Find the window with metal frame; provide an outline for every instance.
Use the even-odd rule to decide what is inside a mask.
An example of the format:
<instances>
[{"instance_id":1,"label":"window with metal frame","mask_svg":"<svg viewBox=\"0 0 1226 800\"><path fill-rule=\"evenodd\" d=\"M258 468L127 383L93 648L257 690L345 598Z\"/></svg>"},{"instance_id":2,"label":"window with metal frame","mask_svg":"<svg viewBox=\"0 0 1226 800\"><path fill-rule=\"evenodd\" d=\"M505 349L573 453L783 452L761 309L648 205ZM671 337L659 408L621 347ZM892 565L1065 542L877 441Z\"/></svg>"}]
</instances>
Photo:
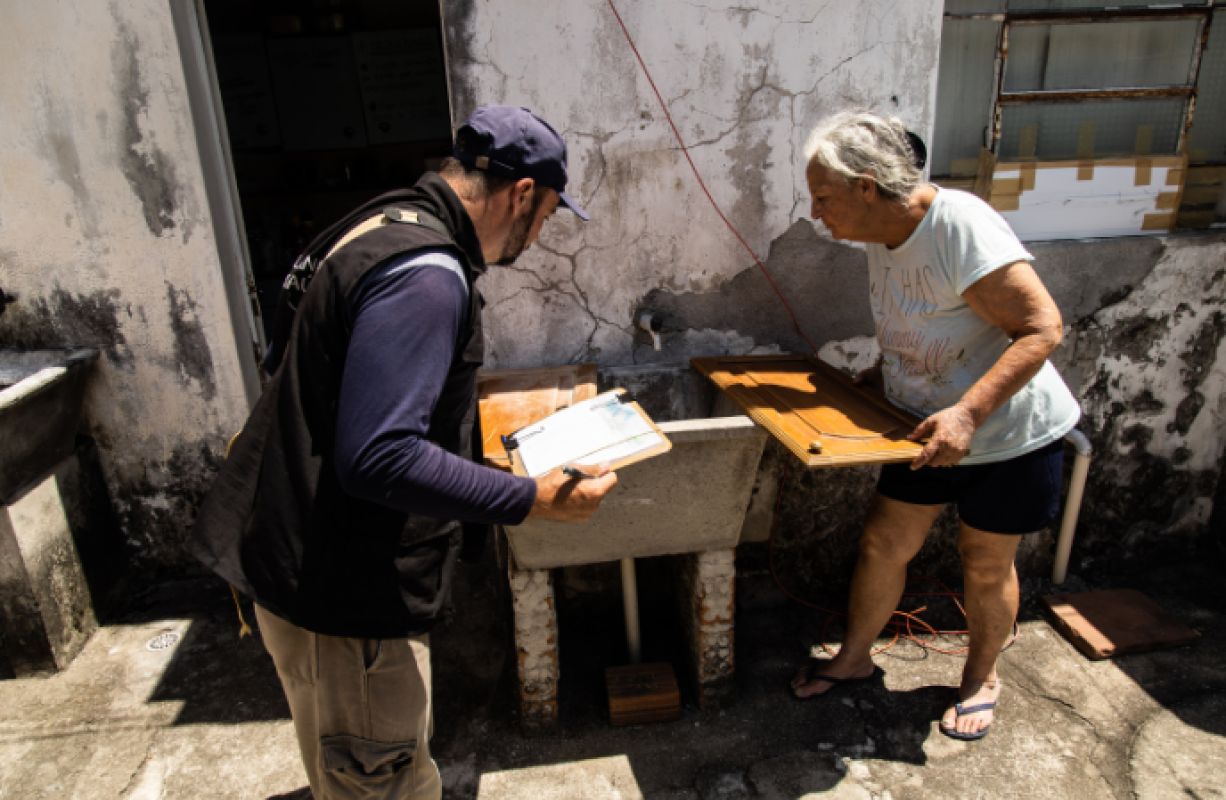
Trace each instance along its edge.
<instances>
[{"instance_id":1,"label":"window with metal frame","mask_svg":"<svg viewBox=\"0 0 1226 800\"><path fill-rule=\"evenodd\" d=\"M1131 0L1115 0L1110 7L1071 0L946 0L938 84L937 116L932 145L932 175L941 183L971 187L986 148L997 160L1065 160L1185 154L1191 167L1179 223L1209 225L1224 218L1222 188L1226 170L1226 0L1161 4Z\"/></svg>"}]
</instances>

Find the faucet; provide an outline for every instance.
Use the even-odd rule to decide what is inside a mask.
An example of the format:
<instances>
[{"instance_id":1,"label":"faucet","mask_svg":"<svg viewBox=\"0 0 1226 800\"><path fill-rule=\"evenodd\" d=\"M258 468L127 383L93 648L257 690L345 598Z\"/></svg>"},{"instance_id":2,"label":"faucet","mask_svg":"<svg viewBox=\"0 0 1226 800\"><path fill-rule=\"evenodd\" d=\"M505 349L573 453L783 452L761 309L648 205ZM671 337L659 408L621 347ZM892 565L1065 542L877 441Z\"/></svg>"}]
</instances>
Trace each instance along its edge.
<instances>
[{"instance_id":1,"label":"faucet","mask_svg":"<svg viewBox=\"0 0 1226 800\"><path fill-rule=\"evenodd\" d=\"M661 350L661 339L660 332L663 326L662 318L656 313L646 309L640 309L635 316L635 322L637 329L641 330L648 334L652 340L654 350L658 352Z\"/></svg>"}]
</instances>

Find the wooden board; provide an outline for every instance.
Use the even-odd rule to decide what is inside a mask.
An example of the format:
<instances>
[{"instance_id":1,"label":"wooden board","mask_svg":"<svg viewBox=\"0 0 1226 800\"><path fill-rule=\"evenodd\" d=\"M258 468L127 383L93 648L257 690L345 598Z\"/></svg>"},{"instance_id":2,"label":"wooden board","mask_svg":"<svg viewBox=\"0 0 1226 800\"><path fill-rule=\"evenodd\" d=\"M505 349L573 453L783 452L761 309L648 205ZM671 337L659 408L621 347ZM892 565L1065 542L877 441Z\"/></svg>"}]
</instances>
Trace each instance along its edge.
<instances>
[{"instance_id":1,"label":"wooden board","mask_svg":"<svg viewBox=\"0 0 1226 800\"><path fill-rule=\"evenodd\" d=\"M1188 644L1199 638L1199 633L1173 617L1144 594L1135 590L1122 589L1048 595L1042 598L1054 626L1087 658L1097 660L1114 656Z\"/></svg>"},{"instance_id":2,"label":"wooden board","mask_svg":"<svg viewBox=\"0 0 1226 800\"><path fill-rule=\"evenodd\" d=\"M571 404L596 396L596 365L581 364L544 368L483 371L478 376L479 411L484 459L487 464L511 471L511 463L500 438Z\"/></svg>"},{"instance_id":3,"label":"wooden board","mask_svg":"<svg viewBox=\"0 0 1226 800\"><path fill-rule=\"evenodd\" d=\"M671 663L648 663L609 667L605 672L609 706L610 721L614 726L674 720L680 717L680 694Z\"/></svg>"},{"instance_id":4,"label":"wooden board","mask_svg":"<svg viewBox=\"0 0 1226 800\"><path fill-rule=\"evenodd\" d=\"M807 466L841 466L911 461L923 447L904 438L921 421L889 403L879 392L855 384L847 375L815 358L793 355L695 358L690 362L744 410L749 417L767 429Z\"/></svg>"}]
</instances>

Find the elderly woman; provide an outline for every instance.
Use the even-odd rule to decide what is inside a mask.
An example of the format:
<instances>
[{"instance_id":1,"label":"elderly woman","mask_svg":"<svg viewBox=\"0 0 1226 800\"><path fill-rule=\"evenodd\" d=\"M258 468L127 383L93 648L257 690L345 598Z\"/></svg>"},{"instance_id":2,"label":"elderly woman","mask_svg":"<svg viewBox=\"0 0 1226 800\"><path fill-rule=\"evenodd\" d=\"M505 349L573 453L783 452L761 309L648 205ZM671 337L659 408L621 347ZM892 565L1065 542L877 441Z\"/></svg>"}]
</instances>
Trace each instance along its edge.
<instances>
[{"instance_id":1,"label":"elderly woman","mask_svg":"<svg viewBox=\"0 0 1226 800\"><path fill-rule=\"evenodd\" d=\"M1020 535L1046 527L1058 511L1062 465L1061 439L1079 419L1079 406L1047 358L1062 338L1061 314L1029 263L1034 259L998 214L975 195L922 183L915 151L900 121L865 112L845 112L823 121L808 140L806 178L812 199L812 214L835 238L866 243L871 309L882 354L879 369L887 398L923 419L909 437L925 444L912 463L884 466L866 522L852 583L846 639L834 659L810 659L791 682L795 696L808 699L877 675L870 648L901 599L908 562L916 555L945 504L956 503L960 524L958 546L963 568L969 647L956 702L944 712L939 728L954 739L978 739L987 734L1000 691L996 659L1011 632L1018 608L1018 579L1013 563Z\"/></svg>"}]
</instances>

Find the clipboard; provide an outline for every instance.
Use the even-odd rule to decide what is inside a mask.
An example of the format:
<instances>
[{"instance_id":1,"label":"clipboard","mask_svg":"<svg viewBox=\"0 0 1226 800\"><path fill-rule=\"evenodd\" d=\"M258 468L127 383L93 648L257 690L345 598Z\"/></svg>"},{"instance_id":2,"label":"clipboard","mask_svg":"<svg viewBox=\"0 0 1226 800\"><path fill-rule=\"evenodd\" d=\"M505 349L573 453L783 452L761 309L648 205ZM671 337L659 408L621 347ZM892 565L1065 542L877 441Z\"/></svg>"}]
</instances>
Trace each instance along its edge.
<instances>
[{"instance_id":1,"label":"clipboard","mask_svg":"<svg viewBox=\"0 0 1226 800\"><path fill-rule=\"evenodd\" d=\"M502 437L502 442L510 458L512 471L520 476L537 477L563 465L572 464L576 466L606 464L614 470L669 451L672 445L667 436L647 415L631 394L623 388L616 388L561 409Z\"/></svg>"}]
</instances>

